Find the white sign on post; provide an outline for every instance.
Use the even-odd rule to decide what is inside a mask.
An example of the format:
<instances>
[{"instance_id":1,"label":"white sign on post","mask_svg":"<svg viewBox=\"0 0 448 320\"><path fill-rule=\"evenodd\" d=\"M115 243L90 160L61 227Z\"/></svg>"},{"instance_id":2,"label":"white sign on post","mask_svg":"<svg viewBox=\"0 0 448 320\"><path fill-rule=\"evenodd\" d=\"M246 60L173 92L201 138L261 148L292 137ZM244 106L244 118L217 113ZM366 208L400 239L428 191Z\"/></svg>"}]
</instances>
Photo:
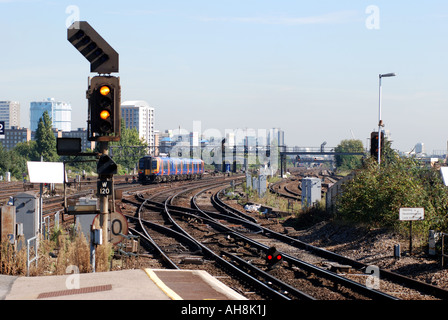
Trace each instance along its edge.
<instances>
[{"instance_id":1,"label":"white sign on post","mask_svg":"<svg viewBox=\"0 0 448 320\"><path fill-rule=\"evenodd\" d=\"M424 220L424 208L400 208L399 216L399 220L402 221L413 221Z\"/></svg>"},{"instance_id":2,"label":"white sign on post","mask_svg":"<svg viewBox=\"0 0 448 320\"><path fill-rule=\"evenodd\" d=\"M30 179L30 183L49 183L64 184L64 163L33 162L27 162L28 172Z\"/></svg>"}]
</instances>

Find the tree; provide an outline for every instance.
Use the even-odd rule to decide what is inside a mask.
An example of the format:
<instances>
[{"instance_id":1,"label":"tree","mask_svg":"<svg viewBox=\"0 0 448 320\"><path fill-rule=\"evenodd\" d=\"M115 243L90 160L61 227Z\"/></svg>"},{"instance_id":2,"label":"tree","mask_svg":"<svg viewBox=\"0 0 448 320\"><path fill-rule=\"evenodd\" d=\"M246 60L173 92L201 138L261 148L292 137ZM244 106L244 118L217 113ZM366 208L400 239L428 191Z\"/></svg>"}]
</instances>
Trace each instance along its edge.
<instances>
[{"instance_id":1,"label":"tree","mask_svg":"<svg viewBox=\"0 0 448 320\"><path fill-rule=\"evenodd\" d=\"M95 161L91 161L94 159L92 156L61 156L61 160L59 161L64 161L66 164L66 170L70 170L73 172L82 173L80 172L85 171L87 175L88 174L92 173L96 173L97 169L97 165ZM85 153L90 153L94 154L92 150L88 148L88 149L82 151Z\"/></svg>"},{"instance_id":2,"label":"tree","mask_svg":"<svg viewBox=\"0 0 448 320\"><path fill-rule=\"evenodd\" d=\"M52 129L52 121L47 111L45 111L42 116L39 120L38 127L35 136L36 144L37 142L36 149L38 155L43 157L43 161L50 162L54 162L59 159L56 148L56 139Z\"/></svg>"},{"instance_id":3,"label":"tree","mask_svg":"<svg viewBox=\"0 0 448 320\"><path fill-rule=\"evenodd\" d=\"M383 166L393 164L397 162L399 158L399 153L395 150L392 147L392 142L385 138L384 141L384 148L382 149L381 156L381 162Z\"/></svg>"},{"instance_id":4,"label":"tree","mask_svg":"<svg viewBox=\"0 0 448 320\"><path fill-rule=\"evenodd\" d=\"M26 163L27 157L21 155L14 150L9 151L5 150L0 143L0 175L5 175L6 172L10 172L12 176L17 179L21 179L23 174L27 172Z\"/></svg>"},{"instance_id":5,"label":"tree","mask_svg":"<svg viewBox=\"0 0 448 320\"><path fill-rule=\"evenodd\" d=\"M336 167L341 170L351 170L361 167L361 162L362 156L350 155L336 155L335 158L336 163ZM335 152L343 153L344 152L349 152L360 153L364 152L363 144L361 140L344 140L335 148Z\"/></svg>"},{"instance_id":6,"label":"tree","mask_svg":"<svg viewBox=\"0 0 448 320\"><path fill-rule=\"evenodd\" d=\"M125 127L124 121L122 121L121 126L121 140L118 142L112 142L111 146L115 147L114 150L113 158L116 163L124 168L130 169L130 170L134 169L140 158L146 155L148 146L147 143L139 138L139 134L136 128L129 129Z\"/></svg>"},{"instance_id":7,"label":"tree","mask_svg":"<svg viewBox=\"0 0 448 320\"><path fill-rule=\"evenodd\" d=\"M31 141L23 142L18 143L15 147L14 150L17 154L29 160L30 161L40 161L40 154L38 154L37 149L37 145L36 141L32 140Z\"/></svg>"},{"instance_id":8,"label":"tree","mask_svg":"<svg viewBox=\"0 0 448 320\"><path fill-rule=\"evenodd\" d=\"M10 172L11 164L9 153L7 150L6 151L1 143L0 145L0 174L4 175L6 172Z\"/></svg>"}]
</instances>

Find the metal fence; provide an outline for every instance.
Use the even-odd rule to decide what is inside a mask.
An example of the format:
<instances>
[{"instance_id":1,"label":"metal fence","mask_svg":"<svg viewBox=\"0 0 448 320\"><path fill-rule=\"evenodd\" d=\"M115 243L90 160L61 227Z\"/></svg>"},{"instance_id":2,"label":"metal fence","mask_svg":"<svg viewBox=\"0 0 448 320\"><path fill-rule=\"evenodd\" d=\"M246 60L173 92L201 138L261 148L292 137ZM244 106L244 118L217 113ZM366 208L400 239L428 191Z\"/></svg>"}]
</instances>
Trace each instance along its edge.
<instances>
[{"instance_id":1,"label":"metal fence","mask_svg":"<svg viewBox=\"0 0 448 320\"><path fill-rule=\"evenodd\" d=\"M30 267L32 262L35 262L35 266L37 267L38 259L38 238L37 236L27 240L27 275L29 278L30 271ZM34 256L35 257L31 258L31 250L34 248ZM35 244L33 248L32 246L31 248L31 242L34 242Z\"/></svg>"},{"instance_id":2,"label":"metal fence","mask_svg":"<svg viewBox=\"0 0 448 320\"><path fill-rule=\"evenodd\" d=\"M448 235L447 233L442 233L442 244L441 259L441 263L442 269L445 265L445 258L448 258L448 254L445 253L446 248L445 247L445 239Z\"/></svg>"}]
</instances>

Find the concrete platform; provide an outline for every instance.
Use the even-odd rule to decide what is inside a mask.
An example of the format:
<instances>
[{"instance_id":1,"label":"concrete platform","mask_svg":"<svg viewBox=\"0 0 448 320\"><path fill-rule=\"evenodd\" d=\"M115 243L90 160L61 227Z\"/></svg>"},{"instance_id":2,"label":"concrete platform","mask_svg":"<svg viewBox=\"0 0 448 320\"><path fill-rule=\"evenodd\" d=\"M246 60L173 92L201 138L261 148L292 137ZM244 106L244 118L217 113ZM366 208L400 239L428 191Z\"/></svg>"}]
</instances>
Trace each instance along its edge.
<instances>
[{"instance_id":1,"label":"concrete platform","mask_svg":"<svg viewBox=\"0 0 448 320\"><path fill-rule=\"evenodd\" d=\"M100 273L74 274L58 276L34 277L14 277L0 275L0 300L247 300L245 298L206 272L199 270L181 270L137 269Z\"/></svg>"}]
</instances>

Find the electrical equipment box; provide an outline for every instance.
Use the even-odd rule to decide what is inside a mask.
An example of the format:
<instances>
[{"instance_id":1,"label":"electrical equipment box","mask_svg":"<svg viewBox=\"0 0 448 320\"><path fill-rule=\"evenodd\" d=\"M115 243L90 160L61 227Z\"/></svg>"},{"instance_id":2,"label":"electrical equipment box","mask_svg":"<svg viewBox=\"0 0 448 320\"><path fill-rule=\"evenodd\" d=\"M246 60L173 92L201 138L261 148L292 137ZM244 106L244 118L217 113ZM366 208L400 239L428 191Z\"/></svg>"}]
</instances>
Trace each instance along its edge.
<instances>
[{"instance_id":1,"label":"electrical equipment box","mask_svg":"<svg viewBox=\"0 0 448 320\"><path fill-rule=\"evenodd\" d=\"M92 232L92 243L96 245L102 245L102 229L93 229Z\"/></svg>"},{"instance_id":2,"label":"electrical equipment box","mask_svg":"<svg viewBox=\"0 0 448 320\"><path fill-rule=\"evenodd\" d=\"M26 192L24 193L19 193L14 196L14 205L16 209L16 224L23 224L23 234L25 238L25 243L29 239L34 237L38 235L39 229L39 199L36 192Z\"/></svg>"},{"instance_id":3,"label":"electrical equipment box","mask_svg":"<svg viewBox=\"0 0 448 320\"><path fill-rule=\"evenodd\" d=\"M313 178L307 177L302 180L302 207L310 207L314 205L315 203L320 201L321 199L322 184L321 179L317 178Z\"/></svg>"},{"instance_id":4,"label":"electrical equipment box","mask_svg":"<svg viewBox=\"0 0 448 320\"><path fill-rule=\"evenodd\" d=\"M14 206L4 206L1 208L0 219L0 230L1 242L9 242L10 244L14 244L16 237L16 212Z\"/></svg>"}]
</instances>

